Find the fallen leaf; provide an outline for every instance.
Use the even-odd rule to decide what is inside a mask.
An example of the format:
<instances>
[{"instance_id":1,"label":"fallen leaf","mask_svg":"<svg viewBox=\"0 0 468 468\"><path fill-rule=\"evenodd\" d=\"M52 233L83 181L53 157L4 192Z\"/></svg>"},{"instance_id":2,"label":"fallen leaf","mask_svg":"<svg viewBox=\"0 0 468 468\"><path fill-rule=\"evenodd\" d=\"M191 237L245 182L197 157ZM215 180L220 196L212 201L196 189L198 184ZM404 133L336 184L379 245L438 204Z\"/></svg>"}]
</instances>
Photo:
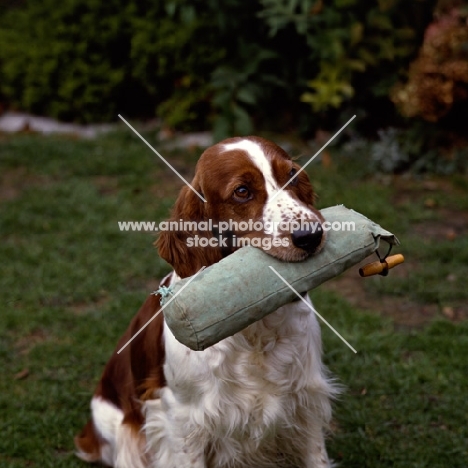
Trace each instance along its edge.
<instances>
[{"instance_id":1,"label":"fallen leaf","mask_svg":"<svg viewBox=\"0 0 468 468\"><path fill-rule=\"evenodd\" d=\"M427 198L424 202L424 206L427 208L433 208L437 205L436 201L432 198Z\"/></svg>"},{"instance_id":2,"label":"fallen leaf","mask_svg":"<svg viewBox=\"0 0 468 468\"><path fill-rule=\"evenodd\" d=\"M445 316L451 320L453 320L455 317L455 313L454 308L449 306L446 306L442 308L442 312Z\"/></svg>"},{"instance_id":3,"label":"fallen leaf","mask_svg":"<svg viewBox=\"0 0 468 468\"><path fill-rule=\"evenodd\" d=\"M330 168L332 165L332 159L330 153L326 151L324 151L322 155L322 160L321 158L322 164L322 166L326 168Z\"/></svg>"},{"instance_id":4,"label":"fallen leaf","mask_svg":"<svg viewBox=\"0 0 468 468\"><path fill-rule=\"evenodd\" d=\"M22 370L21 371L14 375L14 380L21 380L27 378L29 374L29 369L26 368Z\"/></svg>"},{"instance_id":5,"label":"fallen leaf","mask_svg":"<svg viewBox=\"0 0 468 468\"><path fill-rule=\"evenodd\" d=\"M445 236L447 239L448 240L454 240L458 237L456 231L453 229L448 229L446 232Z\"/></svg>"}]
</instances>

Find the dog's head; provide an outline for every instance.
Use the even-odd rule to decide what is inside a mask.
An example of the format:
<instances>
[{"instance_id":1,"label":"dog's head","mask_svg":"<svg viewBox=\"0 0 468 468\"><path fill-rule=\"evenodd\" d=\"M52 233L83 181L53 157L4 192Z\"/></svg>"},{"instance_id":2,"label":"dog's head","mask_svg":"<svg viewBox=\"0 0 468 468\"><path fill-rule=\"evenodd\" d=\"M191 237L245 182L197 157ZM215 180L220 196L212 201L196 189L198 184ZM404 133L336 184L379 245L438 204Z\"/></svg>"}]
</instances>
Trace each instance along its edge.
<instances>
[{"instance_id":1,"label":"dog's head","mask_svg":"<svg viewBox=\"0 0 468 468\"><path fill-rule=\"evenodd\" d=\"M283 149L270 141L257 137L239 137L225 140L209 148L201 155L192 184L193 188L205 198L206 203L188 186L181 190L171 216L172 227L178 224L177 229L162 231L156 243L160 256L170 263L180 277L191 276L203 266L211 265L244 245L252 245L279 259L291 262L300 261L319 251L324 241L322 226L323 218L319 211L314 208L315 195L308 177ZM284 190L280 189L289 181Z\"/></svg>"}]
</instances>

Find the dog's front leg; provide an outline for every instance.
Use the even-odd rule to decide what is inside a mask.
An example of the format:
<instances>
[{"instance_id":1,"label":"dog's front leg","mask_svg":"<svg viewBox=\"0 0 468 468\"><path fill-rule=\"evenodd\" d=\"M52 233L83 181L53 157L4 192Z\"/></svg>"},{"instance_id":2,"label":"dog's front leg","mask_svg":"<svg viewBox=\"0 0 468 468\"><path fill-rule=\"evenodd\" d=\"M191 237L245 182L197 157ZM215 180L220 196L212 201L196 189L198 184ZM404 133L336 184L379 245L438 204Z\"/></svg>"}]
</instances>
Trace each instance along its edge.
<instances>
[{"instance_id":1,"label":"dog's front leg","mask_svg":"<svg viewBox=\"0 0 468 468\"><path fill-rule=\"evenodd\" d=\"M190 408L176 400L172 391L166 387L162 393L160 399L151 400L146 402L145 407L146 419L145 430L147 442L147 452L151 461L151 468L205 468L205 446L203 436L203 430L190 421Z\"/></svg>"},{"instance_id":2,"label":"dog's front leg","mask_svg":"<svg viewBox=\"0 0 468 468\"><path fill-rule=\"evenodd\" d=\"M332 466L328 457L323 436L322 435L321 440L314 440L313 443L311 441L307 455L306 464L305 463L306 468L331 468Z\"/></svg>"},{"instance_id":3,"label":"dog's front leg","mask_svg":"<svg viewBox=\"0 0 468 468\"><path fill-rule=\"evenodd\" d=\"M304 466L307 468L330 468L334 465L330 461L327 453L325 441L325 430L328 425L326 421L329 419L326 415L331 414L330 401L325 398L320 403L320 407L322 411L318 412L309 410L304 418L306 422L301 432L307 437L303 446L304 452ZM309 408L314 408L314 405L309 405ZM315 398L316 403L321 400Z\"/></svg>"},{"instance_id":4,"label":"dog's front leg","mask_svg":"<svg viewBox=\"0 0 468 468\"><path fill-rule=\"evenodd\" d=\"M183 439L168 438L161 441L160 447L158 452L154 458L152 468L205 468L205 461L204 452L202 447L197 447Z\"/></svg>"}]
</instances>

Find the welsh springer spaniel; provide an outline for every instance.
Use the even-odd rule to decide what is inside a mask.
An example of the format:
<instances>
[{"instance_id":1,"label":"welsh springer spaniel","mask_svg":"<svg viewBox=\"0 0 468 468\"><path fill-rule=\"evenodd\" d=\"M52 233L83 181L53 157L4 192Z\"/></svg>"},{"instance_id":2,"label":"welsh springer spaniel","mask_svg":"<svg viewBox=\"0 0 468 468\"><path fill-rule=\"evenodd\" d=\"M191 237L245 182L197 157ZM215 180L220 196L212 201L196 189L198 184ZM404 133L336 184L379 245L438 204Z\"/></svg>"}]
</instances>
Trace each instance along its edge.
<instances>
[{"instance_id":1,"label":"welsh springer spaniel","mask_svg":"<svg viewBox=\"0 0 468 468\"><path fill-rule=\"evenodd\" d=\"M240 332L203 351L193 351L176 340L161 314L119 354L114 353L106 367L91 402L92 417L75 441L79 457L89 462L97 461L118 468L189 468L330 467L323 437L331 417L331 401L337 391L321 361L321 333L315 314L299 300L284 306ZM228 139L207 149L200 158L192 186L206 198L206 204L188 187L182 188L172 213L172 220L201 221L211 219L215 225L221 221L275 222L300 220L323 223L322 215L313 207L314 193L306 173L301 171L283 191L277 192L300 168L280 147L262 138L248 137ZM160 256L169 262L175 271L162 281L165 286L194 274L203 266L212 265L236 249L232 245L233 236L277 240L266 253L289 262L300 261L317 252L323 245L322 230L296 230L292 232L276 229L266 232L224 232L228 247L188 247L187 240L194 232L162 232L156 242ZM117 345L118 350L160 309L160 295L150 295ZM217 237L219 233L213 232L207 235Z\"/></svg>"}]
</instances>

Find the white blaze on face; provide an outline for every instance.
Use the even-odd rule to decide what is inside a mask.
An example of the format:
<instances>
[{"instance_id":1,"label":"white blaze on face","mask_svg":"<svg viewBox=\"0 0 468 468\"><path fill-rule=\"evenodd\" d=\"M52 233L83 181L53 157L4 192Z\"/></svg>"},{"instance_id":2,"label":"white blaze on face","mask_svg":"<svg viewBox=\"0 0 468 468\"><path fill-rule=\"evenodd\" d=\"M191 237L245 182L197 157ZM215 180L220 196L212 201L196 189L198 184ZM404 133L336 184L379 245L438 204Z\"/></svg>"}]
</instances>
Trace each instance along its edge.
<instances>
[{"instance_id":1,"label":"white blaze on face","mask_svg":"<svg viewBox=\"0 0 468 468\"><path fill-rule=\"evenodd\" d=\"M297 220L308 220L313 219L318 221L317 217L304 205L293 198L288 191L282 190L272 201L271 199L274 194L279 191L281 187L278 183L274 176L270 160L266 156L262 148L258 143L245 139L234 143L224 144L225 151L240 150L245 152L253 163L261 172L264 178L267 195L267 200L263 212L263 221L266 231L276 237L280 235L279 225ZM289 177L289 173L285 176Z\"/></svg>"},{"instance_id":2,"label":"white blaze on face","mask_svg":"<svg viewBox=\"0 0 468 468\"><path fill-rule=\"evenodd\" d=\"M268 200L279 188L279 187L274 177L271 165L260 145L249 140L245 139L235 143L225 144L224 146L227 151L238 150L244 151L259 170L260 170L264 177L266 189L268 196Z\"/></svg>"}]
</instances>

